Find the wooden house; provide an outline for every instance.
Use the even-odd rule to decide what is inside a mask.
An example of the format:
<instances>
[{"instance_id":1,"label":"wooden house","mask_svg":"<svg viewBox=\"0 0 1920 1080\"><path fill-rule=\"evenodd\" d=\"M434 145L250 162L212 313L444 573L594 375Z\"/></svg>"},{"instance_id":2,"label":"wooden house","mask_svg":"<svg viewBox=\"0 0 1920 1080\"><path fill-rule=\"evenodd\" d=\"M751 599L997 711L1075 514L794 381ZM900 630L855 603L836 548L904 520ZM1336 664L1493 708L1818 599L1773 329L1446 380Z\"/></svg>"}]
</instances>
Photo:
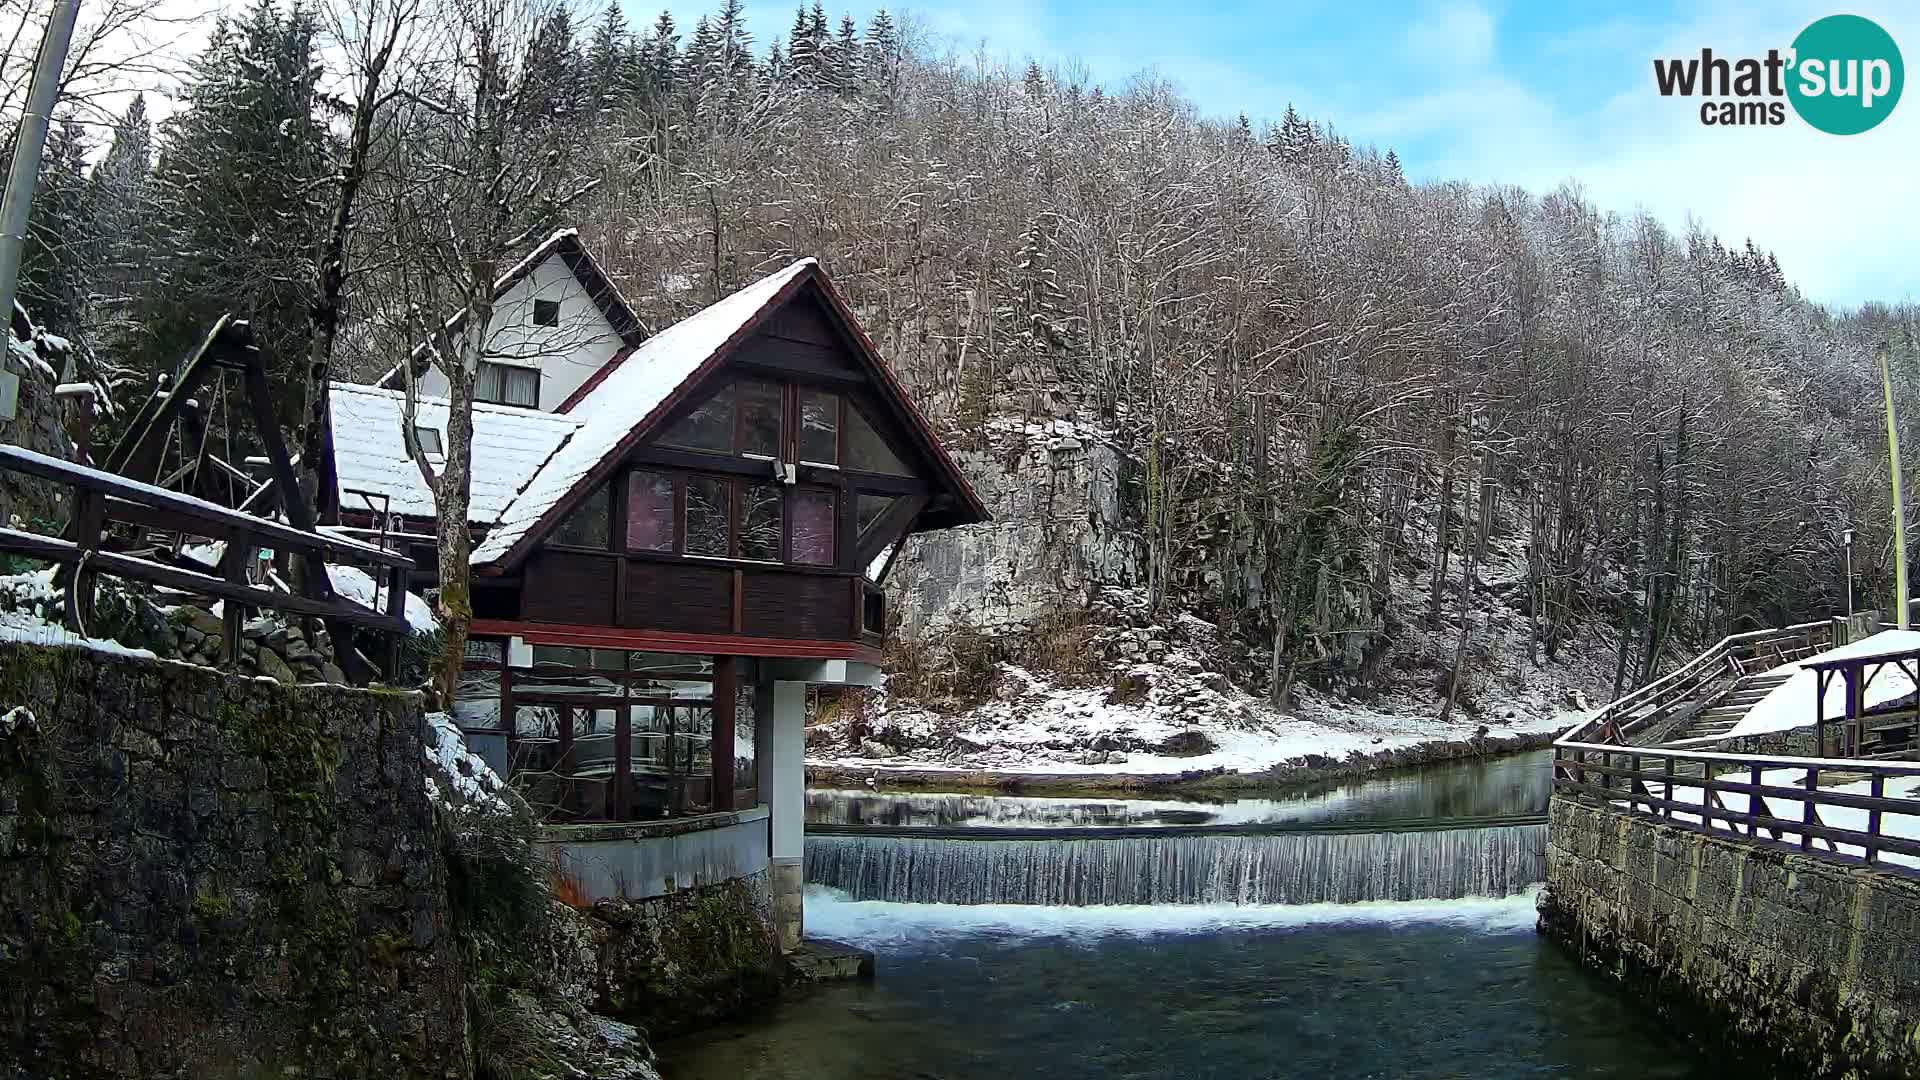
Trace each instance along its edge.
<instances>
[{"instance_id":1,"label":"wooden house","mask_svg":"<svg viewBox=\"0 0 1920 1080\"><path fill-rule=\"evenodd\" d=\"M579 822L641 825L672 820L677 838L698 818L741 833L725 858L704 852L708 875L766 859L797 934L805 685L873 683L887 618L881 584L903 541L916 532L982 522L987 512L817 262L801 259L650 337L572 234L559 234L504 278L487 352L504 339L515 370L483 377L490 401L475 407L473 508L474 646L454 713L475 752L489 759L570 842L589 843ZM388 386L334 385L331 471L342 522L430 545L433 498L401 446L401 392ZM587 891L658 890L700 875L670 858L597 849L594 858L620 862ZM415 420L429 449L444 440L445 401L425 398ZM423 363L421 389L433 389L434 372ZM576 379L585 356L600 362Z\"/></svg>"}]
</instances>

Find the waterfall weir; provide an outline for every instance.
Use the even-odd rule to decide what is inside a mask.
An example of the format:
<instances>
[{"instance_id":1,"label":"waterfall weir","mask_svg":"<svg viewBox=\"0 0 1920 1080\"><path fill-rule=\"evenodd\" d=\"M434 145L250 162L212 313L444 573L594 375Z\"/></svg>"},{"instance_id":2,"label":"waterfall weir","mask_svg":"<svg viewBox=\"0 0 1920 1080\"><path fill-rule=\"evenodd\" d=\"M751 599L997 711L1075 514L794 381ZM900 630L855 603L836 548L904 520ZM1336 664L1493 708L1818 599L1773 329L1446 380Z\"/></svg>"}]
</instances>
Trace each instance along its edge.
<instances>
[{"instance_id":1,"label":"waterfall weir","mask_svg":"<svg viewBox=\"0 0 1920 1080\"><path fill-rule=\"evenodd\" d=\"M1415 825L1406 828L1241 830L1219 829L1102 830L1098 829L1021 830L1010 838L1006 830L853 829L808 832L806 851L806 881L844 891L852 899L915 903L1068 905L1165 904L1291 904L1499 897L1518 893L1545 878L1546 823L1535 819L1494 819L1458 827Z\"/></svg>"}]
</instances>

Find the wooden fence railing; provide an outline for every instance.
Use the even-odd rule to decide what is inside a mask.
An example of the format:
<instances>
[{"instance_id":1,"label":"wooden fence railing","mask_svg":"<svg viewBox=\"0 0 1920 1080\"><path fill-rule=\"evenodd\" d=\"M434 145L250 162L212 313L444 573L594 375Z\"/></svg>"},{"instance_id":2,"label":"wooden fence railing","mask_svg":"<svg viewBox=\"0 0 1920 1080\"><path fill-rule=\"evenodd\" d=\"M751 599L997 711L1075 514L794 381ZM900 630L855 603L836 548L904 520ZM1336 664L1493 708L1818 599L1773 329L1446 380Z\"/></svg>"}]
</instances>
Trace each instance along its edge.
<instances>
[{"instance_id":1,"label":"wooden fence railing","mask_svg":"<svg viewBox=\"0 0 1920 1080\"><path fill-rule=\"evenodd\" d=\"M1704 701L1742 676L1829 648L1836 642L1833 622L1808 622L1784 628L1746 632L1725 637L1677 669L1609 703L1563 738L1594 743L1627 744L1635 733L1691 704Z\"/></svg>"},{"instance_id":2,"label":"wooden fence railing","mask_svg":"<svg viewBox=\"0 0 1920 1080\"><path fill-rule=\"evenodd\" d=\"M385 674L397 675L399 646L409 630L403 613L412 561L402 555L345 537L305 531L178 492L12 446L0 446L0 469L66 485L73 493L70 524L64 538L0 527L0 549L65 566L68 625L81 630L92 617L96 575L103 573L223 601L223 629L229 663L238 658L246 608L269 609L322 619L333 639L337 662L351 682L366 681L353 644L353 627L382 634ZM114 549L114 524L204 537L226 545L216 573L159 562ZM365 607L334 592L325 571L328 562L369 565L384 594L384 612ZM282 591L250 583L246 570L263 549L281 549L302 562L303 592Z\"/></svg>"},{"instance_id":3,"label":"wooden fence railing","mask_svg":"<svg viewBox=\"0 0 1920 1080\"><path fill-rule=\"evenodd\" d=\"M1820 855L1876 863L1888 852L1920 861L1920 782L1920 762L1893 762L1750 755L1561 741L1555 745L1555 790L1597 800L1622 809L1704 829L1793 846ZM1821 786L1822 776L1843 782L1840 790Z\"/></svg>"},{"instance_id":4,"label":"wooden fence railing","mask_svg":"<svg viewBox=\"0 0 1920 1080\"><path fill-rule=\"evenodd\" d=\"M1827 649L1836 643L1835 623L1825 622L1730 635L1666 676L1607 705L1554 743L1554 791L1689 827L1787 846L1842 861L1880 864L1890 855L1920 863L1920 763L1743 754L1632 744L1634 734L1689 707L1702 706L1743 676Z\"/></svg>"}]
</instances>

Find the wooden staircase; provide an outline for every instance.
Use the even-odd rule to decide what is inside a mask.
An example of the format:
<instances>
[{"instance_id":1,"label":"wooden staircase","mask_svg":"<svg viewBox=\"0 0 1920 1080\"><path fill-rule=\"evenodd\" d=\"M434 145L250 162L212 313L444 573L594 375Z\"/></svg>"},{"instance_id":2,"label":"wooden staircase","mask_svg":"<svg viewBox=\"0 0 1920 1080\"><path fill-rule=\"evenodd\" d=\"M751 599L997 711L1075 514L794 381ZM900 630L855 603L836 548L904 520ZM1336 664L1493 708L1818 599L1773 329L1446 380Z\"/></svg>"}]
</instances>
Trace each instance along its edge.
<instances>
[{"instance_id":1,"label":"wooden staircase","mask_svg":"<svg viewBox=\"0 0 1920 1080\"><path fill-rule=\"evenodd\" d=\"M1673 733L1667 744L1694 740L1723 738L1740 722L1751 708L1788 679L1792 673L1771 671L1742 676L1707 707L1693 717L1684 729Z\"/></svg>"}]
</instances>

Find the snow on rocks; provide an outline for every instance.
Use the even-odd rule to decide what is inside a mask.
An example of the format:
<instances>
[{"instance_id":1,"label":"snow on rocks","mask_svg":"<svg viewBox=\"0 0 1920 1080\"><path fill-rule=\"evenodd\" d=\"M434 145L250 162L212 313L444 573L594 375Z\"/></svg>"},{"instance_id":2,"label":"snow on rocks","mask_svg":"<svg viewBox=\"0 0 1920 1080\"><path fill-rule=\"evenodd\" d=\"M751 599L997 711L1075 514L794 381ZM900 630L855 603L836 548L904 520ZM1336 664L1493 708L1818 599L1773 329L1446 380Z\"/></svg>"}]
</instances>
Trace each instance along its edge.
<instances>
[{"instance_id":1,"label":"snow on rocks","mask_svg":"<svg viewBox=\"0 0 1920 1080\"><path fill-rule=\"evenodd\" d=\"M38 729L38 720L27 706L16 705L0 714L0 737L10 737L18 730L34 731Z\"/></svg>"},{"instance_id":2,"label":"snow on rocks","mask_svg":"<svg viewBox=\"0 0 1920 1080\"><path fill-rule=\"evenodd\" d=\"M483 810L509 813L512 809L505 795L506 786L480 757L469 751L463 735L447 713L433 712L425 715L426 728L423 740L423 752L427 768L426 786L429 796L437 802L452 808L475 807Z\"/></svg>"},{"instance_id":3,"label":"snow on rocks","mask_svg":"<svg viewBox=\"0 0 1920 1080\"><path fill-rule=\"evenodd\" d=\"M810 764L883 769L987 771L1039 774L1161 774L1199 772L1255 773L1287 765L1334 764L1347 758L1439 740L1460 740L1488 734L1478 718L1443 726L1436 719L1361 708L1303 690L1294 715L1284 714L1240 690L1184 652L1173 651L1165 662L1132 664L1122 669L1109 685L1070 686L1019 667L1005 666L995 699L951 715L917 704L883 700L872 717L853 713L810 731ZM1550 710L1502 727L1501 734L1550 732L1573 723L1567 716Z\"/></svg>"},{"instance_id":4,"label":"snow on rocks","mask_svg":"<svg viewBox=\"0 0 1920 1080\"><path fill-rule=\"evenodd\" d=\"M22 609L0 612L0 640L33 645L79 648L128 657L154 659L157 654L147 649L131 648L113 640L90 637L75 633L61 625L47 620L32 610Z\"/></svg>"}]
</instances>

